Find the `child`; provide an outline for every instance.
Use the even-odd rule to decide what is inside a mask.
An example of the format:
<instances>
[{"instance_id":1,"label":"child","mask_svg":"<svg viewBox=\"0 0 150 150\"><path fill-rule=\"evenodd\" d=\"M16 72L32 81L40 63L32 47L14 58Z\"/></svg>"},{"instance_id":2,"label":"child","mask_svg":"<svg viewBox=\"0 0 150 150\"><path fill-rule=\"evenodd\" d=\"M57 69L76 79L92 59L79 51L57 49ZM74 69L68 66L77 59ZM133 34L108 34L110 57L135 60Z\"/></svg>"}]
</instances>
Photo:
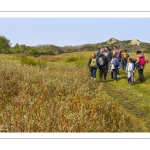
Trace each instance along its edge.
<instances>
[{"instance_id":1,"label":"child","mask_svg":"<svg viewBox=\"0 0 150 150\"><path fill-rule=\"evenodd\" d=\"M95 79L94 80L95 82L96 78L96 74L97 68L97 63L96 54L94 53L92 53L92 58L90 58L88 64L91 75L91 80Z\"/></svg>"},{"instance_id":2,"label":"child","mask_svg":"<svg viewBox=\"0 0 150 150\"><path fill-rule=\"evenodd\" d=\"M135 81L135 72L138 66L135 64L137 60L134 58L132 58L132 62L134 67L133 74L133 84Z\"/></svg>"},{"instance_id":3,"label":"child","mask_svg":"<svg viewBox=\"0 0 150 150\"><path fill-rule=\"evenodd\" d=\"M132 62L132 58L129 58L129 63L127 63L126 70L127 75L128 79L128 84L131 84L132 86L133 82L133 78L134 64Z\"/></svg>"},{"instance_id":4,"label":"child","mask_svg":"<svg viewBox=\"0 0 150 150\"><path fill-rule=\"evenodd\" d=\"M114 53L112 56L112 59L110 63L111 77L114 81L115 83L117 80L117 74L119 65L119 61L117 57L116 59L116 55Z\"/></svg>"}]
</instances>

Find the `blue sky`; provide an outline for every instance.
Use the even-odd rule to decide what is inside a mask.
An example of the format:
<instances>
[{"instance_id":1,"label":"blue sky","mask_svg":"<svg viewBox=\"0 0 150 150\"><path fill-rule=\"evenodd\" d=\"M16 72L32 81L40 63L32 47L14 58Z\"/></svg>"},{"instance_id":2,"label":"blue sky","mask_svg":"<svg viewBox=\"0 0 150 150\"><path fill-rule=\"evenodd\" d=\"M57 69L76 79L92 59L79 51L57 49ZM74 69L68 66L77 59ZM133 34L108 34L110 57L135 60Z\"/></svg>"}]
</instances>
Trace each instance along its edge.
<instances>
[{"instance_id":1,"label":"blue sky","mask_svg":"<svg viewBox=\"0 0 150 150\"><path fill-rule=\"evenodd\" d=\"M9 39L13 47L17 43L21 44L25 44L29 46L33 46L41 44L53 44L58 46L75 45L79 45L89 43L94 43L103 42L113 37L119 40L127 40L138 39L143 42L147 42L150 43L150 37L149 39L150 31L150 18L0 18L0 35L4 36Z\"/></svg>"}]
</instances>

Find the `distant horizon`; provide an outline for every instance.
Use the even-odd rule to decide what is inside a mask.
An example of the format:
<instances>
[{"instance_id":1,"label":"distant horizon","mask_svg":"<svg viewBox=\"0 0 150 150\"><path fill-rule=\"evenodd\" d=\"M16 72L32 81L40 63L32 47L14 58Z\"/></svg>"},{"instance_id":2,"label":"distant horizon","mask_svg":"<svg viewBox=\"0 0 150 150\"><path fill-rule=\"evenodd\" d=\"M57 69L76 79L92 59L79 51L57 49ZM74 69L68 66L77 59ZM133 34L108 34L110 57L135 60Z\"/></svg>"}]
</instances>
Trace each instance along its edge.
<instances>
[{"instance_id":1,"label":"distant horizon","mask_svg":"<svg viewBox=\"0 0 150 150\"><path fill-rule=\"evenodd\" d=\"M28 46L49 45L55 45L60 47L71 46L76 46L88 44L93 44L105 42L111 38L118 39L120 41L137 39L142 42L146 43L150 43L149 35L150 33L149 27L150 25L150 18L0 18L0 35L4 36L12 42L12 47L18 43L20 45L24 44Z\"/></svg>"},{"instance_id":2,"label":"distant horizon","mask_svg":"<svg viewBox=\"0 0 150 150\"><path fill-rule=\"evenodd\" d=\"M58 46L58 47L69 47L70 46L70 47L81 46L81 45L88 45L88 44L92 45L92 44L103 43L103 42L107 42L109 40L113 38L109 38L108 40L105 41L102 41L102 42L97 42L97 43L84 43L79 45L64 45L64 46L58 46L58 45L55 45L55 46ZM37 44L37 45L27 45L24 43L26 46L31 46L32 47L33 46L33 47L36 47L36 46L54 45L54 44ZM132 41L132 40L139 40L141 43L148 43L149 45L150 43L147 42L145 42L138 39L131 39L131 40L129 39L129 41ZM119 40L119 39L116 39L120 41L127 41L127 40ZM19 45L23 45L23 44L20 44L18 43ZM114 38L115 40L116 38ZM11 42L10 42L11 43ZM16 44L17 44L17 43ZM15 45L14 45L15 46Z\"/></svg>"}]
</instances>

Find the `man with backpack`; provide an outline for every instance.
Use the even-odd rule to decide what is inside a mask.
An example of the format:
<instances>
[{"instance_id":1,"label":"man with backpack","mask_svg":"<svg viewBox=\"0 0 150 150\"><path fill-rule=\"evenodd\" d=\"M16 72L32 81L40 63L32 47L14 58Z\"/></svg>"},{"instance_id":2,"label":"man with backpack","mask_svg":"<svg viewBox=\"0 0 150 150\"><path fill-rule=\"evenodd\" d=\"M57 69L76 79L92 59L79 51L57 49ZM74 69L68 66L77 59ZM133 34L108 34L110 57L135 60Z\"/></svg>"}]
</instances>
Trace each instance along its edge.
<instances>
[{"instance_id":1,"label":"man with backpack","mask_svg":"<svg viewBox=\"0 0 150 150\"><path fill-rule=\"evenodd\" d=\"M98 64L99 72L100 82L103 82L103 74L104 76L104 81L106 81L107 74L108 68L108 60L106 56L104 55L104 51L102 48L100 51L100 55L98 57L97 62L98 60Z\"/></svg>"},{"instance_id":2,"label":"man with backpack","mask_svg":"<svg viewBox=\"0 0 150 150\"><path fill-rule=\"evenodd\" d=\"M106 56L108 64L107 65L107 73L110 67L109 66L112 56L112 53L111 52L107 46L105 46L104 49L104 55Z\"/></svg>"}]
</instances>

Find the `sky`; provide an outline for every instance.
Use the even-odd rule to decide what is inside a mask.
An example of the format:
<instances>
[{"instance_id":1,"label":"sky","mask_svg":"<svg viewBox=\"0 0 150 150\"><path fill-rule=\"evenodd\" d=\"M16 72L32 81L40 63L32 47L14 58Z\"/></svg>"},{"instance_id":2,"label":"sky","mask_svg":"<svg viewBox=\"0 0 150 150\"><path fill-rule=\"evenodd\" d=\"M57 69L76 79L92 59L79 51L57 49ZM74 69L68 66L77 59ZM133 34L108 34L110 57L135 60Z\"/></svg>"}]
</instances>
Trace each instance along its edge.
<instances>
[{"instance_id":1,"label":"sky","mask_svg":"<svg viewBox=\"0 0 150 150\"><path fill-rule=\"evenodd\" d=\"M0 36L4 36L9 39L13 47L16 43L21 44L25 44L28 46L33 46L43 44L51 44L59 46L72 46L85 44L89 43L93 44L95 43L104 42L113 37L119 40L128 40L137 39L143 42L150 43L150 37L149 39L150 31L150 18L0 18Z\"/></svg>"}]
</instances>

